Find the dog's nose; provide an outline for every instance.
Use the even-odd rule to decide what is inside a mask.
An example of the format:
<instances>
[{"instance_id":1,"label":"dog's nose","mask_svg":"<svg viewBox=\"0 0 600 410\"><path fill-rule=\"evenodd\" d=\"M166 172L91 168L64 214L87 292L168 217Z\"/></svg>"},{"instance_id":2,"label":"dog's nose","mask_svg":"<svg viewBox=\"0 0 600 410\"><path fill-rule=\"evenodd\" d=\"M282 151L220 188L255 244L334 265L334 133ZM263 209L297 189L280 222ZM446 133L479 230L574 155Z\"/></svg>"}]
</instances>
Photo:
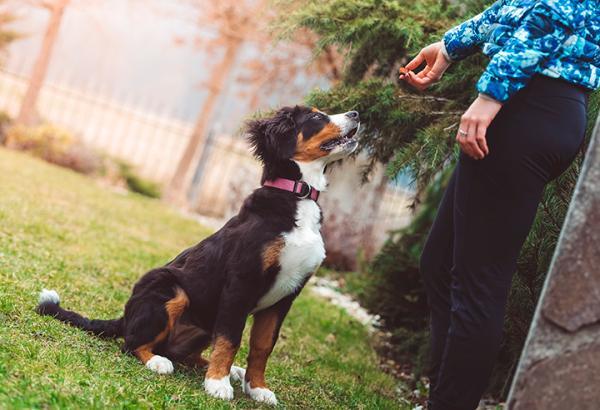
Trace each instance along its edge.
<instances>
[{"instance_id":1,"label":"dog's nose","mask_svg":"<svg viewBox=\"0 0 600 410\"><path fill-rule=\"evenodd\" d=\"M345 115L351 119L356 120L354 121L359 121L359 113L356 111L350 111L345 114Z\"/></svg>"}]
</instances>

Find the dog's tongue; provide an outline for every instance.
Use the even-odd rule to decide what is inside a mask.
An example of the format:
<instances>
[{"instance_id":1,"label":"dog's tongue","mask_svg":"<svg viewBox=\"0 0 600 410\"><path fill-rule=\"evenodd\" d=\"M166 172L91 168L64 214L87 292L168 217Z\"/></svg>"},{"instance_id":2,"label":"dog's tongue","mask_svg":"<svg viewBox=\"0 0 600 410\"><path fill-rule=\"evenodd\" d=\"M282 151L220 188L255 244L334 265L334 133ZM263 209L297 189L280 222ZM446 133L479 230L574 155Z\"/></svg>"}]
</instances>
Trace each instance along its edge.
<instances>
[{"instance_id":1,"label":"dog's tongue","mask_svg":"<svg viewBox=\"0 0 600 410\"><path fill-rule=\"evenodd\" d=\"M321 146L322 151L323 150L327 150L328 151L332 149L339 144L342 139L343 138L339 138L329 141Z\"/></svg>"},{"instance_id":2,"label":"dog's tongue","mask_svg":"<svg viewBox=\"0 0 600 410\"><path fill-rule=\"evenodd\" d=\"M356 133L358 129L358 127L356 127L349 132L345 135L329 141L323 144L322 143L321 149L326 151L330 151L338 145L339 145L350 142L355 140L353 138Z\"/></svg>"}]
</instances>

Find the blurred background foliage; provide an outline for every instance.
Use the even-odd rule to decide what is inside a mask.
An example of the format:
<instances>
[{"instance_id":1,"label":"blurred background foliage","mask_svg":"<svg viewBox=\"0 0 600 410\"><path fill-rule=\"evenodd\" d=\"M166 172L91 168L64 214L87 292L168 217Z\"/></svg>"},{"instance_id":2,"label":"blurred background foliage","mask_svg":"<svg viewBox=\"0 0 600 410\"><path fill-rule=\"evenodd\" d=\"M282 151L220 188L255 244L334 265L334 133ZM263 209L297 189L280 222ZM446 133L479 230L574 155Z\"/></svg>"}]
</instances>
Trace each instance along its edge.
<instances>
[{"instance_id":1,"label":"blurred background foliage","mask_svg":"<svg viewBox=\"0 0 600 410\"><path fill-rule=\"evenodd\" d=\"M373 261L356 274L347 275L348 288L372 311L381 315L385 326L392 334L392 356L401 362L410 364L417 378L426 370L428 327L428 310L419 272L419 257L428 232L457 157L457 146L453 143L459 117L476 96L475 83L487 63L485 56L475 55L464 61L453 64L441 82L426 93L418 93L397 80L398 68L404 65L424 46L440 39L446 30L480 12L493 2L473 0L462 2L426 0L416 2L401 0L331 0L327 1L310 1L290 12L289 6L280 27L285 36L299 29L308 29L319 35L317 53L328 47L335 47L344 58L342 74L339 82L329 90L312 92L308 97L308 103L327 111L354 109L360 112L363 125L361 147L369 155L371 165L380 162L386 164L389 178L408 174L413 181L416 193L414 199L415 217L407 228L391 232L382 250ZM503 344L488 392L498 399L506 396L529 326L583 160L586 145L570 169L547 187L532 230L525 244L519 259L508 306ZM597 92L590 97L588 138L597 115L600 99Z\"/></svg>"},{"instance_id":2,"label":"blurred background foliage","mask_svg":"<svg viewBox=\"0 0 600 410\"><path fill-rule=\"evenodd\" d=\"M15 19L14 14L9 10L4 7L6 0L0 0L0 57L4 56L6 49L10 43L17 39L19 36L17 32L9 28L10 23L12 23Z\"/></svg>"}]
</instances>

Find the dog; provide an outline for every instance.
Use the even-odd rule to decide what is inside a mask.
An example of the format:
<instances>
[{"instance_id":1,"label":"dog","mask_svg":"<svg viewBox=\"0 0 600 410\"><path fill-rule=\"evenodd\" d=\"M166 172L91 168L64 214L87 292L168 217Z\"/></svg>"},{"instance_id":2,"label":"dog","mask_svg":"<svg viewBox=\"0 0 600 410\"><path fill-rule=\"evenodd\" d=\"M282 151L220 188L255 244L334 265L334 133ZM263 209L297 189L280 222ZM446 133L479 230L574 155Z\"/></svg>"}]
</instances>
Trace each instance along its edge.
<instances>
[{"instance_id":1,"label":"dog","mask_svg":"<svg viewBox=\"0 0 600 410\"><path fill-rule=\"evenodd\" d=\"M360 127L359 113L354 111L330 116L314 108L297 106L282 108L268 118L249 121L246 130L253 153L263 166L261 186L246 198L238 214L229 220L221 229L198 244L184 251L164 266L147 272L135 285L121 318L113 320L91 320L61 307L56 291L43 289L36 311L100 336L124 339L123 350L133 354L149 369L160 374L173 373L173 362L207 368L203 387L209 395L230 401L234 395L230 380L240 381L244 392L255 400L273 405L277 404L276 396L267 386L265 379L266 364L277 340L282 323L294 300L325 257L324 243L320 231L322 220L321 209L317 202L319 194L327 185L325 170L328 164L351 154L357 147L357 133ZM233 365L248 315L254 315L246 370ZM202 353L212 343L213 348L208 362L202 357Z\"/></svg>"}]
</instances>

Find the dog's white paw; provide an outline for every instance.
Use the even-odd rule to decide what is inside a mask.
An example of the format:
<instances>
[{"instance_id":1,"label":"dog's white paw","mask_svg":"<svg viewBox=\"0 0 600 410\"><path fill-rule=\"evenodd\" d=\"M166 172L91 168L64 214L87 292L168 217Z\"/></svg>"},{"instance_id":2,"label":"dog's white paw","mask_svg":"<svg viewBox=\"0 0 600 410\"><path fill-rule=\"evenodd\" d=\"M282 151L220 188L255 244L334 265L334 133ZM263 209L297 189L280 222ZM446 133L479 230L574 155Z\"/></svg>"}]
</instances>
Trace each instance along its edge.
<instances>
[{"instance_id":1,"label":"dog's white paw","mask_svg":"<svg viewBox=\"0 0 600 410\"><path fill-rule=\"evenodd\" d=\"M243 368L236 366L232 366L230 371L230 375L231 381L237 382L241 382L243 384L245 377L246 370Z\"/></svg>"},{"instance_id":2,"label":"dog's white paw","mask_svg":"<svg viewBox=\"0 0 600 410\"><path fill-rule=\"evenodd\" d=\"M168 358L156 355L146 362L146 367L156 373L161 374L169 374L173 373L174 369L173 364Z\"/></svg>"},{"instance_id":3,"label":"dog's white paw","mask_svg":"<svg viewBox=\"0 0 600 410\"><path fill-rule=\"evenodd\" d=\"M205 391L211 396L217 398L225 400L232 400L234 396L234 390L230 383L229 374L220 379L214 379L206 378L204 382Z\"/></svg>"},{"instance_id":4,"label":"dog's white paw","mask_svg":"<svg viewBox=\"0 0 600 410\"><path fill-rule=\"evenodd\" d=\"M244 382L244 392L253 400L275 406L278 402L275 394L270 390L266 388L256 387L258 388L252 388L249 382Z\"/></svg>"},{"instance_id":5,"label":"dog's white paw","mask_svg":"<svg viewBox=\"0 0 600 410\"><path fill-rule=\"evenodd\" d=\"M54 304L59 304L60 300L58 293L54 290L43 289L39 294L39 302L40 304L50 302Z\"/></svg>"}]
</instances>

